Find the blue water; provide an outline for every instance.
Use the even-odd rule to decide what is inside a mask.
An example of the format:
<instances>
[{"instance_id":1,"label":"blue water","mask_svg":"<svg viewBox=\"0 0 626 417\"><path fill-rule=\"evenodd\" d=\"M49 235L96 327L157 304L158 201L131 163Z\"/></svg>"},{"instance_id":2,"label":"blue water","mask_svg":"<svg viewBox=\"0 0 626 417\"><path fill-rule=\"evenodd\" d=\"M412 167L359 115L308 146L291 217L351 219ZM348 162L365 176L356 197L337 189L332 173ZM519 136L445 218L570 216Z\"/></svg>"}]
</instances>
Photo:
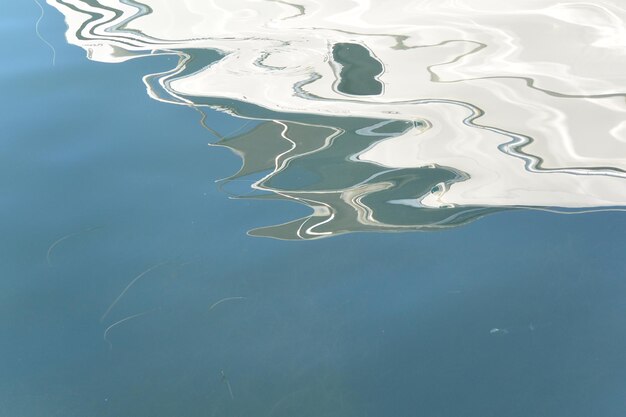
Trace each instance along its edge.
<instances>
[{"instance_id":1,"label":"blue water","mask_svg":"<svg viewBox=\"0 0 626 417\"><path fill-rule=\"evenodd\" d=\"M234 174L242 162L226 148L206 146L216 140L200 125L198 112L150 99L140 78L147 73L171 68L175 58L163 56L111 65L88 61L80 49L66 45L62 17L48 8L39 30L56 49L56 64L52 66L50 50L33 31L40 11L34 2L6 3L0 22L2 34L0 180L0 417L387 416L465 417L620 417L626 415L626 263L624 259L625 214L621 213L562 215L533 211L510 211L493 214L462 227L435 233L357 233L314 241L298 242L249 237L246 231L263 225L278 224L309 213L308 208L283 201L233 200L218 189L215 180ZM209 110L208 121L225 133L244 126L243 120ZM132 280L151 267L118 300L103 321L101 317ZM140 314L107 330L116 321Z\"/></svg>"}]
</instances>

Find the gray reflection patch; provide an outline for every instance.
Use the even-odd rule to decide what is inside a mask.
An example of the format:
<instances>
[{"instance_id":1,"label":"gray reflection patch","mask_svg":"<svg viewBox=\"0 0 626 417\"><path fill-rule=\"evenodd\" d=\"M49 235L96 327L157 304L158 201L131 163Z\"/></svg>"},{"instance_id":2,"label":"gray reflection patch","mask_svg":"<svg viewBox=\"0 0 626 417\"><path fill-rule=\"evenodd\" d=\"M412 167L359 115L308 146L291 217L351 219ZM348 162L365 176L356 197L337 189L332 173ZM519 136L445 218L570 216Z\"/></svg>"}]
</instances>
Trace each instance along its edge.
<instances>
[{"instance_id":1,"label":"gray reflection patch","mask_svg":"<svg viewBox=\"0 0 626 417\"><path fill-rule=\"evenodd\" d=\"M340 65L339 81L336 87L339 92L352 95L378 95L382 93L383 89L383 85L377 78L383 71L383 66L377 59L373 57L369 50L363 46L355 43L338 43L333 46L332 56L334 61Z\"/></svg>"}]
</instances>

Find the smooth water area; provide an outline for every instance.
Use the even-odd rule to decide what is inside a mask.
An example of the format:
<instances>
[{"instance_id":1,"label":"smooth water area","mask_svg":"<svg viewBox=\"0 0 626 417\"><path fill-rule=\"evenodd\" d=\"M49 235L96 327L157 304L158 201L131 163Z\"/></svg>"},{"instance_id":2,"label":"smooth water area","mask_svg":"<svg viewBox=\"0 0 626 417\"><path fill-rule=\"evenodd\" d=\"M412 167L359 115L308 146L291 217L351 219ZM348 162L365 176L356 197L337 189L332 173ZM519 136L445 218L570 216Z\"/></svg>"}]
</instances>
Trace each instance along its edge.
<instances>
[{"instance_id":1,"label":"smooth water area","mask_svg":"<svg viewBox=\"0 0 626 417\"><path fill-rule=\"evenodd\" d=\"M46 4L43 20L36 2L12 2L0 18L3 51L0 156L0 417L392 416L465 417L623 417L626 407L626 284L624 192L620 152L603 154L602 148L569 165L541 148L499 153L520 161L537 150L546 169L560 169L560 181L534 180L542 164L519 174L501 174L522 191L512 197L495 187L484 193L480 183L496 178L466 165L443 164L446 155L426 146L420 157L433 163L410 164L393 156L416 155L401 139L436 131L438 115L449 116L459 106L439 103L412 118L402 104L373 110L360 102L362 96L394 93L379 71L394 67L365 54L358 41L344 40L328 52L340 65L332 94L350 95L357 106L345 118L330 114L343 106L304 94L284 103L291 111L259 105L252 90L212 95L184 93L148 74L169 73L174 67L193 75L222 55L212 50L178 49L196 58L180 69L178 54L158 54L111 64L85 58L85 51L67 43L65 17ZM455 139L442 147L454 155L456 124L442 124L439 136ZM99 2L58 3L88 8L97 20ZM188 105L155 100L171 93ZM609 114L622 112L616 104L602 104ZM456 195L454 187L477 184ZM177 81L192 83L193 77L181 76ZM36 32L54 47L54 53Z\"/></svg>"}]
</instances>

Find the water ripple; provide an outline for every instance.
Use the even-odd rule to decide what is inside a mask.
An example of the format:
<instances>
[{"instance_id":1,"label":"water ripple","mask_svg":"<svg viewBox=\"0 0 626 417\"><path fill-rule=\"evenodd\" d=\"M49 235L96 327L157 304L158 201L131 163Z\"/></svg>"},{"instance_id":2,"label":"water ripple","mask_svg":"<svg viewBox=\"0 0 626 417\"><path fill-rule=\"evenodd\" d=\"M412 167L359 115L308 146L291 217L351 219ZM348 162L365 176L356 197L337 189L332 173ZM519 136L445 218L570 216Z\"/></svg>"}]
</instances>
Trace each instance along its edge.
<instances>
[{"instance_id":1,"label":"water ripple","mask_svg":"<svg viewBox=\"0 0 626 417\"><path fill-rule=\"evenodd\" d=\"M190 0L177 5L163 0L47 0L66 18L68 41L85 49L90 60L116 62L156 54L173 54L179 58L174 69L144 75L148 94L154 99L190 107L201 113L201 123L216 139L215 145L228 147L245 159L239 172L220 182L221 188L245 179L254 191L235 198L284 198L312 207L311 215L281 225L258 229L250 234L289 239L309 239L356 231L434 230L461 225L487 214L506 209L533 209L576 214L593 210L620 210L626 203L626 9L616 0L554 3L546 0L518 0L504 4L493 0L431 0L378 2L339 0L331 4L319 1ZM224 136L206 124L206 107L255 121L250 127Z\"/></svg>"}]
</instances>

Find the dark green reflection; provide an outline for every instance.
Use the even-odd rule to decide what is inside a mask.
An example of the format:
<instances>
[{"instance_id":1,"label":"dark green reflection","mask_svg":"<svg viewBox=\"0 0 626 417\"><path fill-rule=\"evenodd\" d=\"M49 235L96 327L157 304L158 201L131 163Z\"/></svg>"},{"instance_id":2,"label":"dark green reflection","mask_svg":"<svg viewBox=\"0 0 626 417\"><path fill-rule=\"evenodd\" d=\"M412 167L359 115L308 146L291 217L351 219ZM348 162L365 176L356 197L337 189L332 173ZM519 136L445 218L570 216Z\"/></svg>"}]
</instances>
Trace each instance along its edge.
<instances>
[{"instance_id":1,"label":"dark green reflection","mask_svg":"<svg viewBox=\"0 0 626 417\"><path fill-rule=\"evenodd\" d=\"M353 43L339 43L334 45L333 50L333 60L341 65L340 79L336 89L340 92L353 95L377 95L382 93L383 87L382 83L375 78L383 72L383 67L381 63L371 55L370 51L361 45Z\"/></svg>"}]
</instances>

